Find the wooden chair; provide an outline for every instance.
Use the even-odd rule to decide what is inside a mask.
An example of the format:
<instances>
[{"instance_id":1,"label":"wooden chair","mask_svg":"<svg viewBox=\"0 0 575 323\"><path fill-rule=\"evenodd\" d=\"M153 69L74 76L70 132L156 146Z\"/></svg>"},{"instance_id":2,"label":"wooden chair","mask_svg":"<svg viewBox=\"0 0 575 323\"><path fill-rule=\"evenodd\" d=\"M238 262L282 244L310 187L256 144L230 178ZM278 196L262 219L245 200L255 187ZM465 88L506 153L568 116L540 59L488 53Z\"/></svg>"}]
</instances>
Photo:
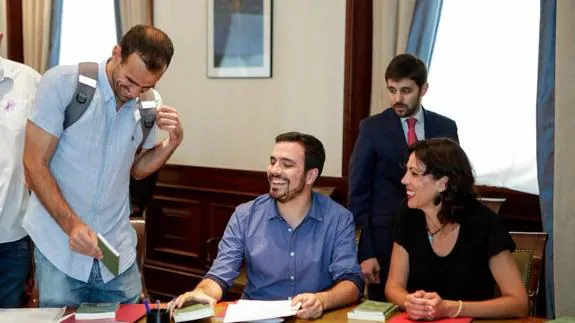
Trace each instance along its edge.
<instances>
[{"instance_id":1,"label":"wooden chair","mask_svg":"<svg viewBox=\"0 0 575 323\"><path fill-rule=\"evenodd\" d=\"M500 207L505 203L506 199L504 198L497 198L479 197L478 200L482 203L488 207L497 214L499 214Z\"/></svg>"},{"instance_id":2,"label":"wooden chair","mask_svg":"<svg viewBox=\"0 0 575 323\"><path fill-rule=\"evenodd\" d=\"M142 286L142 290L141 299L148 297L147 289L145 282L143 267L145 256L146 246L145 223L144 218L140 217L130 218L130 221L135 230L137 234L137 254L136 261L139 269L141 282Z\"/></svg>"},{"instance_id":3,"label":"wooden chair","mask_svg":"<svg viewBox=\"0 0 575 323\"><path fill-rule=\"evenodd\" d=\"M547 238L547 233L541 232L510 232L511 235L516 245L516 249L513 255L517 263L521 275L525 283L525 286L528 294L529 306L529 316L536 316L536 308L539 289L540 274L542 268L545 245ZM496 290L496 295L501 295L498 287Z\"/></svg>"}]
</instances>

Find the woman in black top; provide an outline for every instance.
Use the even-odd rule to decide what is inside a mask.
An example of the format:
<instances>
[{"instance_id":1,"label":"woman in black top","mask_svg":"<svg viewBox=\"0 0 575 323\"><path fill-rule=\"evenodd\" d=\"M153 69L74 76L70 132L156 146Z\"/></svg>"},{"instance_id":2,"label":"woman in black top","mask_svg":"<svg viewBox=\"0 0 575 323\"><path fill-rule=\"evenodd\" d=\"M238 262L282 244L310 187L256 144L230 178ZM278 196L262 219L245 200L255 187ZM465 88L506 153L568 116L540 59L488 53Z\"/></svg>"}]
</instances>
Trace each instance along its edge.
<instances>
[{"instance_id":1,"label":"woman in black top","mask_svg":"<svg viewBox=\"0 0 575 323\"><path fill-rule=\"evenodd\" d=\"M515 261L511 253L515 248L513 241L496 214L477 200L473 191L474 179L468 158L458 144L450 139L439 138L419 142L410 147L406 173L402 180L407 189L407 198L394 221L394 241L389 274L385 289L387 299L405 309L411 319L435 319L445 317L506 317L523 316L527 314L527 294ZM502 297L495 297L495 283L500 288Z\"/></svg>"}]
</instances>

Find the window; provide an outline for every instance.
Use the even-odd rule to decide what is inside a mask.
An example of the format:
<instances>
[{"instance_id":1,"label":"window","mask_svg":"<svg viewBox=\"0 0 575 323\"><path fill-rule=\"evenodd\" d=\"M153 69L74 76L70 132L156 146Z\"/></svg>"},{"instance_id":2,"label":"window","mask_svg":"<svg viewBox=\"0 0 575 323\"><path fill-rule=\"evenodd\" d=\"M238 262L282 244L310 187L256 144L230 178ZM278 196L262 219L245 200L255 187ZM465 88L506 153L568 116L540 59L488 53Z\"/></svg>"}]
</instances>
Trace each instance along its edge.
<instances>
[{"instance_id":1,"label":"window","mask_svg":"<svg viewBox=\"0 0 575 323\"><path fill-rule=\"evenodd\" d=\"M59 65L68 64L75 64L84 61L100 62L111 56L113 47L117 44L114 0L63 0L60 52L59 61Z\"/></svg>"},{"instance_id":2,"label":"window","mask_svg":"<svg viewBox=\"0 0 575 323\"><path fill-rule=\"evenodd\" d=\"M423 104L426 108L454 119L458 125L460 142L472 162L475 172L477 184L504 187L529 193L538 194L536 163L536 107L540 0L496 0L476 1L444 0L429 75L429 91L423 99Z\"/></svg>"}]
</instances>

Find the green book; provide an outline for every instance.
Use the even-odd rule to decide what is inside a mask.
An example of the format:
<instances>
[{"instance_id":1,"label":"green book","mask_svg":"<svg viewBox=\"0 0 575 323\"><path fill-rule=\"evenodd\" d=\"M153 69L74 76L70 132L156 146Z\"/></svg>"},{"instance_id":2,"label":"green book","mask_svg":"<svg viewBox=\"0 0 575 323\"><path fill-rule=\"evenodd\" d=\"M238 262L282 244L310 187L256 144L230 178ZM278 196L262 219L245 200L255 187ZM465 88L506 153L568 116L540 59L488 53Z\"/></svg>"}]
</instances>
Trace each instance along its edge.
<instances>
[{"instance_id":1,"label":"green book","mask_svg":"<svg viewBox=\"0 0 575 323\"><path fill-rule=\"evenodd\" d=\"M182 322L200 319L213 316L214 314L212 307L208 304L201 304L197 303L192 305L185 306L181 308L174 311L174 322Z\"/></svg>"},{"instance_id":2,"label":"green book","mask_svg":"<svg viewBox=\"0 0 575 323\"><path fill-rule=\"evenodd\" d=\"M98 240L98 246L102 251L103 255L103 259L101 260L111 273L116 276L119 274L119 252L99 233L97 234Z\"/></svg>"},{"instance_id":3,"label":"green book","mask_svg":"<svg viewBox=\"0 0 575 323\"><path fill-rule=\"evenodd\" d=\"M395 313L398 307L392 303L383 302L368 300L366 300L361 303L352 311L347 314L348 319L381 321L384 322L386 318L388 318L394 313Z\"/></svg>"},{"instance_id":4,"label":"green book","mask_svg":"<svg viewBox=\"0 0 575 323\"><path fill-rule=\"evenodd\" d=\"M84 320L107 319L115 319L116 313L119 307L119 302L113 302L111 303L82 303L76 311L75 316L75 320Z\"/></svg>"}]
</instances>

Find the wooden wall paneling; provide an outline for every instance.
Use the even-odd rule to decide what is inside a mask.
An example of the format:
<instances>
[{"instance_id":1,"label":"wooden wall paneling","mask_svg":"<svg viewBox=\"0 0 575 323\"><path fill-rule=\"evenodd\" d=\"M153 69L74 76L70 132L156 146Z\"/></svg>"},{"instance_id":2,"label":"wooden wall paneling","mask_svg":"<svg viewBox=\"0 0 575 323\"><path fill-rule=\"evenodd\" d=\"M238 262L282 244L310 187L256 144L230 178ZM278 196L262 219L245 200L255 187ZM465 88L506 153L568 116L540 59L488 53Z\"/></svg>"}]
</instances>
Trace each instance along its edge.
<instances>
[{"instance_id":1,"label":"wooden wall paneling","mask_svg":"<svg viewBox=\"0 0 575 323\"><path fill-rule=\"evenodd\" d=\"M347 178L349 158L353 150L354 144L359 132L359 125L361 120L370 115L370 109L372 74L373 1L357 0L347 0L346 9L344 76L343 138L342 171L342 176Z\"/></svg>"}]
</instances>

